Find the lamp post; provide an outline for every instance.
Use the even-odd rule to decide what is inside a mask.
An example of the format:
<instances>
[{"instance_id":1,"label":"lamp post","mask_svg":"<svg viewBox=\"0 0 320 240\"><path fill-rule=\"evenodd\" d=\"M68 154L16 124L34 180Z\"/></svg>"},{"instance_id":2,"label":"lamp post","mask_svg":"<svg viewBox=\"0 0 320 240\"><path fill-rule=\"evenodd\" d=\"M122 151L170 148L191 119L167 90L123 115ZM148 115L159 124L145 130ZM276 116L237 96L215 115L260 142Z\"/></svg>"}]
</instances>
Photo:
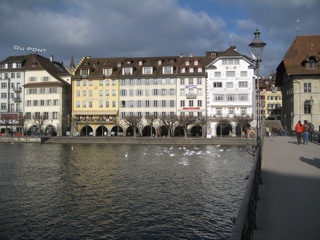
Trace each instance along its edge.
<instances>
[{"instance_id":1,"label":"lamp post","mask_svg":"<svg viewBox=\"0 0 320 240\"><path fill-rule=\"evenodd\" d=\"M260 142L261 128L260 107L260 98L259 79L259 64L262 60L262 56L263 50L266 45L266 43L261 40L260 37L260 33L258 29L254 32L255 37L249 45L253 57L256 62L256 69L255 67L256 73L256 104L257 110L256 115L257 123L256 130L257 144L261 143Z\"/></svg>"},{"instance_id":2,"label":"lamp post","mask_svg":"<svg viewBox=\"0 0 320 240\"><path fill-rule=\"evenodd\" d=\"M314 103L314 100L311 95L309 102L310 108L311 120L311 124L312 122L312 107Z\"/></svg>"}]
</instances>

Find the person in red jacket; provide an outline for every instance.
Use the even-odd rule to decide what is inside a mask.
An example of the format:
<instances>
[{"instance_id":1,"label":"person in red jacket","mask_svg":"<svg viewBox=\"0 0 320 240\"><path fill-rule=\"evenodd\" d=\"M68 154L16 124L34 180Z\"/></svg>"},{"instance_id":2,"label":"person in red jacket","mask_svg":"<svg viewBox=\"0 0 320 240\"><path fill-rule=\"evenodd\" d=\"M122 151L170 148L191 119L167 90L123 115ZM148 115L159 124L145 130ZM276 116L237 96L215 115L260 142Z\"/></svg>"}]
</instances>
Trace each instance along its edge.
<instances>
[{"instance_id":1,"label":"person in red jacket","mask_svg":"<svg viewBox=\"0 0 320 240\"><path fill-rule=\"evenodd\" d=\"M295 129L297 138L297 143L298 145L301 144L301 138L303 131L303 124L302 126L301 121L297 121L299 122L295 125Z\"/></svg>"}]
</instances>

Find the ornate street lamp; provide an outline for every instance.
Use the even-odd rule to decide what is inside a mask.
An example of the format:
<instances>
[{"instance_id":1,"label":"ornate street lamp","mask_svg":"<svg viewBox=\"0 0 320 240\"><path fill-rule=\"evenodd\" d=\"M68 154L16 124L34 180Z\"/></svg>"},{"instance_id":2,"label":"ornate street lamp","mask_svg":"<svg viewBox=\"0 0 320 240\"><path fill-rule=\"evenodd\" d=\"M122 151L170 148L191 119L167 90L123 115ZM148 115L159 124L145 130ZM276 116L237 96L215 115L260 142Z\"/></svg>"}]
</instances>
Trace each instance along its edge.
<instances>
[{"instance_id":1,"label":"ornate street lamp","mask_svg":"<svg viewBox=\"0 0 320 240\"><path fill-rule=\"evenodd\" d=\"M259 144L260 140L260 135L261 127L260 120L261 122L260 114L261 116L260 107L260 98L259 79L259 64L262 60L262 56L263 50L266 45L266 43L261 40L260 37L260 33L258 29L254 32L255 37L249 45L253 57L256 62L256 88L256 98L257 104L256 102L257 110L257 114L256 112L257 118L257 123L256 132L257 140L257 144Z\"/></svg>"},{"instance_id":2,"label":"ornate street lamp","mask_svg":"<svg viewBox=\"0 0 320 240\"><path fill-rule=\"evenodd\" d=\"M314 103L314 100L311 95L309 102L310 108L311 120L311 124L312 122L312 107Z\"/></svg>"}]
</instances>

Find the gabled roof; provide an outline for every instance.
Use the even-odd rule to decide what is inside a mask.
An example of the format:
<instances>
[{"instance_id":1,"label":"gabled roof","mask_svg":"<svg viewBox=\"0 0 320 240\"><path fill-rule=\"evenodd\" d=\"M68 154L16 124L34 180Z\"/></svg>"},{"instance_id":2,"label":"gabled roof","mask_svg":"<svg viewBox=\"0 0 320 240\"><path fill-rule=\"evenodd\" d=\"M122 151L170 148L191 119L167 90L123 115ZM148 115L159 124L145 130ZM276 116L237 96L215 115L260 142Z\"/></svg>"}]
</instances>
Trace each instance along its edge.
<instances>
[{"instance_id":1,"label":"gabled roof","mask_svg":"<svg viewBox=\"0 0 320 240\"><path fill-rule=\"evenodd\" d=\"M28 59L29 55L21 55L19 56L10 56L8 57L4 60L0 62L0 64L11 63L21 63L23 68L23 65L26 61Z\"/></svg>"},{"instance_id":2,"label":"gabled roof","mask_svg":"<svg viewBox=\"0 0 320 240\"><path fill-rule=\"evenodd\" d=\"M60 77L65 76L71 76L71 75L63 65L62 63L54 61L36 54L30 54L24 66L25 71L32 70L45 70L52 76L58 80L64 82L62 83L67 83Z\"/></svg>"},{"instance_id":3,"label":"gabled roof","mask_svg":"<svg viewBox=\"0 0 320 240\"><path fill-rule=\"evenodd\" d=\"M234 46L230 46L229 48L224 51L207 51L206 54L206 67L207 67L219 59L226 58L231 58L229 57L236 58L242 58L253 65L254 65L254 60L245 55L243 55L236 51L236 47Z\"/></svg>"},{"instance_id":4,"label":"gabled roof","mask_svg":"<svg viewBox=\"0 0 320 240\"><path fill-rule=\"evenodd\" d=\"M303 63L310 58L314 58L315 60L320 59L320 35L311 35L307 36L297 36L288 50L283 60L278 67L278 69L282 63L288 75L309 75L320 74L320 64L318 63L315 69L306 68Z\"/></svg>"}]
</instances>

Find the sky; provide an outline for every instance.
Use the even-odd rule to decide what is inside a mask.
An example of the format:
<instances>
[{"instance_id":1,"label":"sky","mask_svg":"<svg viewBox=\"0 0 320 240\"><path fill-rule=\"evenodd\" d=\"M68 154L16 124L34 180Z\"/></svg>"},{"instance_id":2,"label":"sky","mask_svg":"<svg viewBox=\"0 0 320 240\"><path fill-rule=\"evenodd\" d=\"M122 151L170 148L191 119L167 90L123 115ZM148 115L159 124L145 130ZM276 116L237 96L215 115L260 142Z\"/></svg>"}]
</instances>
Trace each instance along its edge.
<instances>
[{"instance_id":1,"label":"sky","mask_svg":"<svg viewBox=\"0 0 320 240\"><path fill-rule=\"evenodd\" d=\"M318 0L89 0L0 0L0 57L1 61L9 56L29 54L38 49L38 54L49 58L52 54L55 61L63 61L65 66L69 66L72 56L77 66L82 57L89 56L93 58L124 57L145 57L189 55L191 53L195 56L204 56L206 51L224 51L232 45L236 46L237 52L252 57L248 45L254 38L254 33L257 28L261 33L260 37L266 44L260 65L260 75L266 77L274 73L297 35L320 35L320 4Z\"/></svg>"}]
</instances>

